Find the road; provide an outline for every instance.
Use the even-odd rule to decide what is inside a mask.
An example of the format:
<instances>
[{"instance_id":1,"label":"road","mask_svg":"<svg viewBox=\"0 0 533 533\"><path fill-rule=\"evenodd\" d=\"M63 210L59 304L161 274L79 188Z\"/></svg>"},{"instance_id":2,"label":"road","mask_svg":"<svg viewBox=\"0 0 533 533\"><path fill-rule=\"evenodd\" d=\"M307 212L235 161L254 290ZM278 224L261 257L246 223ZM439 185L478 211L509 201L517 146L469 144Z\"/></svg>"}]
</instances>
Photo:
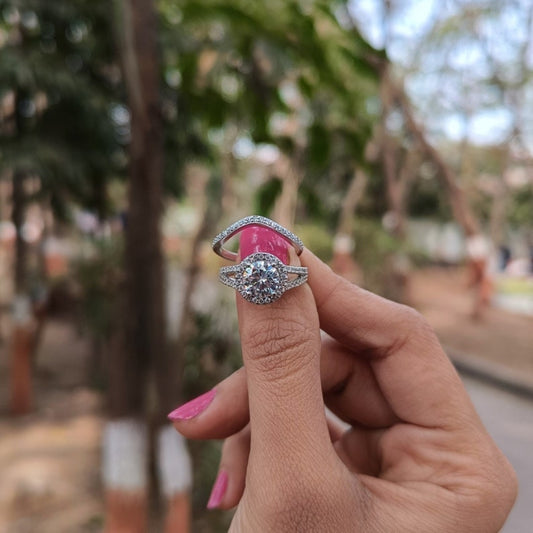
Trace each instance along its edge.
<instances>
[{"instance_id":1,"label":"road","mask_svg":"<svg viewBox=\"0 0 533 533\"><path fill-rule=\"evenodd\" d=\"M523 398L486 384L467 378L462 378L486 427L512 464L517 472L520 486L518 499L501 533L531 533L533 529L533 400Z\"/></svg>"}]
</instances>

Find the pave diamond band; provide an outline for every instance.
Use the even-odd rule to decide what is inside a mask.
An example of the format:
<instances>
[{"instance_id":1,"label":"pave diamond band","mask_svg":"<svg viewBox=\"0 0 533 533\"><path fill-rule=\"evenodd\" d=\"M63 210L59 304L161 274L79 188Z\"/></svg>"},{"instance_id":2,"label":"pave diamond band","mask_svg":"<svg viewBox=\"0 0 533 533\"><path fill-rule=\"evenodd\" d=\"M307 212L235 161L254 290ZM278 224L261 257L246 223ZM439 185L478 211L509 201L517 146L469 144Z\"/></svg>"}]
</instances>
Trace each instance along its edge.
<instances>
[{"instance_id":1,"label":"pave diamond band","mask_svg":"<svg viewBox=\"0 0 533 533\"><path fill-rule=\"evenodd\" d=\"M279 299L283 293L306 282L308 277L308 267L286 265L274 255L268 253L258 252L248 256L239 264L220 268L219 278L222 283L235 289L247 300L252 303L261 305L271 303ZM288 275L296 275L291 280Z\"/></svg>"},{"instance_id":2,"label":"pave diamond band","mask_svg":"<svg viewBox=\"0 0 533 533\"><path fill-rule=\"evenodd\" d=\"M295 235L284 227L265 217L257 215L253 215L244 218L231 225L216 236L212 243L212 248L217 254L226 259L237 262L238 254L229 250L224 248L224 244L236 234L245 228L251 226L262 226L273 230L290 243L295 249L299 256L302 252L304 247L302 241Z\"/></svg>"}]
</instances>

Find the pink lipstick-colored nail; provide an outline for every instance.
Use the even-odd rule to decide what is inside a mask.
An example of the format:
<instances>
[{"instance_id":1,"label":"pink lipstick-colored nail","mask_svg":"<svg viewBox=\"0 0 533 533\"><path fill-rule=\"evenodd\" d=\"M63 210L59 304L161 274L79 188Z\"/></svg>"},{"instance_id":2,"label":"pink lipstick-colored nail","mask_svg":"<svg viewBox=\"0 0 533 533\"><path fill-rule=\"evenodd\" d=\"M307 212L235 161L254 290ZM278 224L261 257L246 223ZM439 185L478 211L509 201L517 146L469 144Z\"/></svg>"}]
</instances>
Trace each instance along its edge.
<instances>
[{"instance_id":1,"label":"pink lipstick-colored nail","mask_svg":"<svg viewBox=\"0 0 533 533\"><path fill-rule=\"evenodd\" d=\"M207 504L207 509L214 509L218 507L221 503L226 491L228 483L228 475L225 470L220 471L214 484L211 493L209 500Z\"/></svg>"},{"instance_id":2,"label":"pink lipstick-colored nail","mask_svg":"<svg viewBox=\"0 0 533 533\"><path fill-rule=\"evenodd\" d=\"M277 257L285 264L289 264L289 243L277 233L271 229L259 226L250 226L242 231L240 239L240 256L242 260L253 253L260 252L264 252L269 253Z\"/></svg>"},{"instance_id":3,"label":"pink lipstick-colored nail","mask_svg":"<svg viewBox=\"0 0 533 533\"><path fill-rule=\"evenodd\" d=\"M168 417L171 421L188 420L195 417L207 409L215 397L215 388L182 405L170 413Z\"/></svg>"}]
</instances>

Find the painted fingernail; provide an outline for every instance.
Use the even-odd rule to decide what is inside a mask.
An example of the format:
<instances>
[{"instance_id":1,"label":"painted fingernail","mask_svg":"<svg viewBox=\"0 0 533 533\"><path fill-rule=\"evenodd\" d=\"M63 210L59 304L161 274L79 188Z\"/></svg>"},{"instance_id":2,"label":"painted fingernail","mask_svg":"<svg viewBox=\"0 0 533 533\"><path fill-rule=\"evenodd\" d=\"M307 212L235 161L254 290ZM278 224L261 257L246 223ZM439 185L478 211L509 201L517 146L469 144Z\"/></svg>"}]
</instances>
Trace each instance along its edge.
<instances>
[{"instance_id":1,"label":"painted fingernail","mask_svg":"<svg viewBox=\"0 0 533 533\"><path fill-rule=\"evenodd\" d=\"M207 504L207 509L214 509L218 507L221 503L226 491L228 483L228 476L227 471L221 470L218 475L211 492L209 500Z\"/></svg>"},{"instance_id":2,"label":"painted fingernail","mask_svg":"<svg viewBox=\"0 0 533 533\"><path fill-rule=\"evenodd\" d=\"M277 233L271 229L258 226L251 226L243 230L240 237L240 252L241 260L253 253L260 252L264 252L269 253L277 257L285 264L289 264L289 243Z\"/></svg>"},{"instance_id":3,"label":"painted fingernail","mask_svg":"<svg viewBox=\"0 0 533 533\"><path fill-rule=\"evenodd\" d=\"M169 413L168 417L171 421L188 420L194 418L207 409L215 397L215 388L182 405L170 413Z\"/></svg>"}]
</instances>

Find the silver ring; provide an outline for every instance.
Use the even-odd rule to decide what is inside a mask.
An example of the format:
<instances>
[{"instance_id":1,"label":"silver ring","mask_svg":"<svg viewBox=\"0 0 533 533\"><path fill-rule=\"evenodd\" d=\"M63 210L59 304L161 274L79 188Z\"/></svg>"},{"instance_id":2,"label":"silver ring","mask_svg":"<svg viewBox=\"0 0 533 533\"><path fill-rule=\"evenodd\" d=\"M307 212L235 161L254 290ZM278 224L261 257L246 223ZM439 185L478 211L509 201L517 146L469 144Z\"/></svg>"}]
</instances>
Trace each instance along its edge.
<instances>
[{"instance_id":1,"label":"silver ring","mask_svg":"<svg viewBox=\"0 0 533 533\"><path fill-rule=\"evenodd\" d=\"M249 302L260 305L272 303L280 298L285 292L306 282L308 278L308 267L286 265L277 257L269 253L257 252L248 256L239 264L220 268L219 279L222 283L235 289ZM289 274L295 274L295 278L289 279Z\"/></svg>"},{"instance_id":2,"label":"silver ring","mask_svg":"<svg viewBox=\"0 0 533 533\"><path fill-rule=\"evenodd\" d=\"M253 225L262 226L271 229L276 232L287 241L295 248L297 255L302 253L304 246L302 241L295 235L284 227L265 217L257 215L253 215L244 218L231 225L215 237L212 243L212 247L215 253L224 258L233 261L238 260L238 254L223 247L226 241L245 228Z\"/></svg>"}]
</instances>

